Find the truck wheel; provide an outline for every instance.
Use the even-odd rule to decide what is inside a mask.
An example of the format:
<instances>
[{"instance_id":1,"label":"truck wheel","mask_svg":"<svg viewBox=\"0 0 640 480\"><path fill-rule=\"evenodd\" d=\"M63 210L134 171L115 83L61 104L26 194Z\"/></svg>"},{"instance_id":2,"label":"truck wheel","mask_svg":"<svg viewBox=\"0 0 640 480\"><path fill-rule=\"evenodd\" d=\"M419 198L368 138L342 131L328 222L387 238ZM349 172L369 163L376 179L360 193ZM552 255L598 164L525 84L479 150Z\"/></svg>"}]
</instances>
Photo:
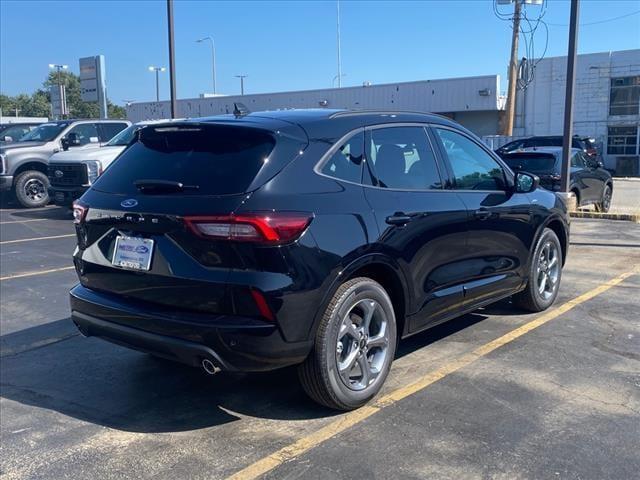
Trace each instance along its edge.
<instances>
[{"instance_id":1,"label":"truck wheel","mask_svg":"<svg viewBox=\"0 0 640 480\"><path fill-rule=\"evenodd\" d=\"M348 281L341 285L331 300L323 316L317 331L313 349L309 356L299 368L299 377L304 390L313 400L330 408L342 410L351 410L363 406L379 392L388 374L395 354L396 344L396 322L392 303L387 293L382 286L370 278L360 277Z\"/></svg>"},{"instance_id":2,"label":"truck wheel","mask_svg":"<svg viewBox=\"0 0 640 480\"><path fill-rule=\"evenodd\" d=\"M610 185L606 184L604 188L602 197L601 201L595 204L595 208L597 212L606 213L609 211L611 205L612 197L612 189Z\"/></svg>"},{"instance_id":3,"label":"truck wheel","mask_svg":"<svg viewBox=\"0 0 640 480\"><path fill-rule=\"evenodd\" d=\"M49 180L45 174L36 170L31 170L20 173L16 178L14 186L16 199L23 207L30 208L41 207L46 206L49 202L48 190L49 184Z\"/></svg>"}]
</instances>

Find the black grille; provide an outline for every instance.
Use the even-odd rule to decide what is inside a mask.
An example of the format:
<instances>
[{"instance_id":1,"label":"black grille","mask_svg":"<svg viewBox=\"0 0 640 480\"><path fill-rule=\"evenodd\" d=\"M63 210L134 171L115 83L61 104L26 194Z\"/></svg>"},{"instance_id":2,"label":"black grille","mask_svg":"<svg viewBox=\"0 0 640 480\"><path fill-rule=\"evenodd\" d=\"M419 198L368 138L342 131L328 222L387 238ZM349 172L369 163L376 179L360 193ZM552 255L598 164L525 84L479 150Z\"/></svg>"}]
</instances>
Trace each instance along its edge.
<instances>
[{"instance_id":1,"label":"black grille","mask_svg":"<svg viewBox=\"0 0 640 480\"><path fill-rule=\"evenodd\" d=\"M51 185L84 185L88 183L87 166L81 163L77 164L60 164L56 163L48 166L48 175Z\"/></svg>"}]
</instances>

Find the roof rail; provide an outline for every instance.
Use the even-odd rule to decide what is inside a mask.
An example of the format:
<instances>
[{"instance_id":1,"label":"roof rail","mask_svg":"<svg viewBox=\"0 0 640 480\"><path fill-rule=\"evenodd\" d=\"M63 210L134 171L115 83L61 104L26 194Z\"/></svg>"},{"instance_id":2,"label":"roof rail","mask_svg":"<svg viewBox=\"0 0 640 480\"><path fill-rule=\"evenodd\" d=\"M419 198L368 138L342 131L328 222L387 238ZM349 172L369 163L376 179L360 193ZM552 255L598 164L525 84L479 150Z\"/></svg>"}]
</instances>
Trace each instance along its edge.
<instances>
[{"instance_id":1,"label":"roof rail","mask_svg":"<svg viewBox=\"0 0 640 480\"><path fill-rule=\"evenodd\" d=\"M409 111L397 110L399 111L385 110L369 110L363 109L361 110L346 110L333 113L329 118L333 119L334 118L351 116L368 115L415 115L436 116L444 118L451 120L450 118L443 115L438 114L430 112Z\"/></svg>"}]
</instances>

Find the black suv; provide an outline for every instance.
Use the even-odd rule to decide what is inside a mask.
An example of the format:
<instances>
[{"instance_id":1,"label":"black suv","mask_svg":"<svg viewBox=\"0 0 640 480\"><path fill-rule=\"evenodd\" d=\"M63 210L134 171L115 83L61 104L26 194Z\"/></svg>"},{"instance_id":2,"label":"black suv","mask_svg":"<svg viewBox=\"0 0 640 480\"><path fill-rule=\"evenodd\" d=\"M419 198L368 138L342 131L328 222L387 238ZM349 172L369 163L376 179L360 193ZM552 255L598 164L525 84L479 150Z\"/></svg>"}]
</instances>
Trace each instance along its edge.
<instances>
[{"instance_id":1,"label":"black suv","mask_svg":"<svg viewBox=\"0 0 640 480\"><path fill-rule=\"evenodd\" d=\"M535 136L512 141L496 149L496 153L501 155L527 149L546 147L562 147L563 143L563 136ZM595 139L588 137L573 136L572 141L572 148L580 149L591 158L596 159L598 155L596 147Z\"/></svg>"},{"instance_id":2,"label":"black suv","mask_svg":"<svg viewBox=\"0 0 640 480\"><path fill-rule=\"evenodd\" d=\"M609 211L613 193L613 180L611 174L606 170L601 162L587 155L581 149L572 149L570 160L570 174L569 191L575 195L577 206L594 205L596 210L605 213ZM559 191L561 187L561 169L562 147L547 147L532 150L515 152L501 155L502 159L515 171L525 171L537 175L540 179L540 186L552 191Z\"/></svg>"},{"instance_id":3,"label":"black suv","mask_svg":"<svg viewBox=\"0 0 640 480\"><path fill-rule=\"evenodd\" d=\"M207 372L268 370L298 364L302 385L313 399L332 408L353 409L363 405L380 390L394 357L398 340L503 298L514 296L515 303L533 312L547 309L556 298L568 245L568 221L564 203L547 190L537 188L538 178L526 173L515 174L473 134L444 117L414 113L333 111L324 109L257 113L201 119L143 127L136 139L78 201L74 209L78 246L73 259L81 282L70 291L73 321L83 333L202 368Z\"/></svg>"}]
</instances>

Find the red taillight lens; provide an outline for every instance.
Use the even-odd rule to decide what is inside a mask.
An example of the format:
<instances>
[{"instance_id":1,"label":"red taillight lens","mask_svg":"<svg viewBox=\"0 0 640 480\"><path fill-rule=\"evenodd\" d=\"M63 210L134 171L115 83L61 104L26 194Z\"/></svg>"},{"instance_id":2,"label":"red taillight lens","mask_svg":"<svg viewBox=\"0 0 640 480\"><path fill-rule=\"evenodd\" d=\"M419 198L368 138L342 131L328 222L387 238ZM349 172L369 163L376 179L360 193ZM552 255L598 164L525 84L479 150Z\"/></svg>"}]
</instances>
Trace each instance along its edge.
<instances>
[{"instance_id":1,"label":"red taillight lens","mask_svg":"<svg viewBox=\"0 0 640 480\"><path fill-rule=\"evenodd\" d=\"M261 315L268 320L273 322L275 319L273 313L269 307L264 296L261 292L257 290L252 288L250 291L254 301Z\"/></svg>"},{"instance_id":2,"label":"red taillight lens","mask_svg":"<svg viewBox=\"0 0 640 480\"><path fill-rule=\"evenodd\" d=\"M76 201L76 202L73 203L73 212L74 224L79 224L83 222L84 221L88 211L88 207L83 205Z\"/></svg>"},{"instance_id":3,"label":"red taillight lens","mask_svg":"<svg viewBox=\"0 0 640 480\"><path fill-rule=\"evenodd\" d=\"M186 216L184 220L188 228L195 234L201 237L214 239L278 244L290 242L298 238L308 226L313 218L313 214L294 212L270 212L268 213L249 213L237 215L219 216Z\"/></svg>"}]
</instances>

